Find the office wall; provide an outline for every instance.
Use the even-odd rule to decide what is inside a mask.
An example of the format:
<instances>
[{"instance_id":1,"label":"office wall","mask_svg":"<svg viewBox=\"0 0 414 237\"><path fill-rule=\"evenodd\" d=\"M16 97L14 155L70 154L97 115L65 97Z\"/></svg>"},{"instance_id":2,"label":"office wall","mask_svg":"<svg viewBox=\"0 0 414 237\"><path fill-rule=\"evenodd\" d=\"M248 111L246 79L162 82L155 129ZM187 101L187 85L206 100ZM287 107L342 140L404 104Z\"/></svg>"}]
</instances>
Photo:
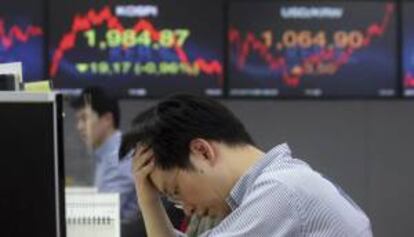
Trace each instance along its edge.
<instances>
[{"instance_id":1,"label":"office wall","mask_svg":"<svg viewBox=\"0 0 414 237\"><path fill-rule=\"evenodd\" d=\"M410 172L414 164L414 101L393 100L389 101L308 101L224 100L223 102L243 121L260 147L266 150L279 143L286 142L291 146L294 156L304 160L335 182L341 185L370 216L376 237L405 236L411 236L414 231L414 227L411 216L414 211L414 189L411 182L414 181L414 172ZM81 184L91 184L92 162L80 141L75 129L75 123L73 111L66 105L65 137L66 165L67 175L73 177L72 183ZM132 101L132 100L121 101L122 118L121 127L126 130L135 114L154 103L156 101L146 100Z\"/></svg>"}]
</instances>

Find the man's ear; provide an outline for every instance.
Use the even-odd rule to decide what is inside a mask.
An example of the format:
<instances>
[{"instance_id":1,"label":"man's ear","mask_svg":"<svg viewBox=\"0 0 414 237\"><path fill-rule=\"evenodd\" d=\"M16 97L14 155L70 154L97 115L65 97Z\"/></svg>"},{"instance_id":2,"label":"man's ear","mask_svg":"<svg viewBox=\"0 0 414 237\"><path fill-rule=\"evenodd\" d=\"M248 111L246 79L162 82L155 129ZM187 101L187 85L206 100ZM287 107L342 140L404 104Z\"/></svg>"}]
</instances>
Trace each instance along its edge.
<instances>
[{"instance_id":1,"label":"man's ear","mask_svg":"<svg viewBox=\"0 0 414 237\"><path fill-rule=\"evenodd\" d=\"M101 115L100 119L105 122L105 125L106 123L108 127L115 127L114 117L112 113L108 112Z\"/></svg>"},{"instance_id":2,"label":"man's ear","mask_svg":"<svg viewBox=\"0 0 414 237\"><path fill-rule=\"evenodd\" d=\"M214 144L213 143L206 140L205 139L197 138L198 139L193 139L190 143L190 151L194 156L197 159L205 161L210 165L212 166L216 164L217 160L217 152L215 152Z\"/></svg>"}]
</instances>

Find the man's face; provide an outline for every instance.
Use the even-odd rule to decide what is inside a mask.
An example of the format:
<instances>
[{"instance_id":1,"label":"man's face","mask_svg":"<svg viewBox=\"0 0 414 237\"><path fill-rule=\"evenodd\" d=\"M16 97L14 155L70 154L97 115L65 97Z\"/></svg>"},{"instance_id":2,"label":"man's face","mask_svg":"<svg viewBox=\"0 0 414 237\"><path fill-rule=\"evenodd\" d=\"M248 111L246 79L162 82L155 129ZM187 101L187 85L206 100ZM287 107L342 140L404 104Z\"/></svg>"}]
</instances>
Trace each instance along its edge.
<instances>
[{"instance_id":1,"label":"man's face","mask_svg":"<svg viewBox=\"0 0 414 237\"><path fill-rule=\"evenodd\" d=\"M104 123L97 113L92 110L89 106L80 109L76 111L77 129L80 134L81 138L85 143L88 147L93 149L98 147L103 141L105 137L104 136L106 128Z\"/></svg>"},{"instance_id":2,"label":"man's face","mask_svg":"<svg viewBox=\"0 0 414 237\"><path fill-rule=\"evenodd\" d=\"M228 194L223 194L220 179L216 172L211 169L205 169L201 172L196 165L195 169L185 170L176 168L167 171L157 168L151 173L150 178L158 190L173 201L182 205L186 214L196 214L203 216L224 217L228 212L228 206L225 200Z\"/></svg>"}]
</instances>

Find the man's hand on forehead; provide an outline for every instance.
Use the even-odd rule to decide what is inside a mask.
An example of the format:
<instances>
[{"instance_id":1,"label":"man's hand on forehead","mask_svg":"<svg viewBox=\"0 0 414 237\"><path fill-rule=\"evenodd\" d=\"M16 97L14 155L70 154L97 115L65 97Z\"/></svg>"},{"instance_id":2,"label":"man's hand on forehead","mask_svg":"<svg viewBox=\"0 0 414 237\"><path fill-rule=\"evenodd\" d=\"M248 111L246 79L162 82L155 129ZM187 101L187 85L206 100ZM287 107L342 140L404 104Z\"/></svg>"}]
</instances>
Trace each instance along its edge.
<instances>
[{"instance_id":1,"label":"man's hand on forehead","mask_svg":"<svg viewBox=\"0 0 414 237\"><path fill-rule=\"evenodd\" d=\"M153 162L153 158L154 158L152 150L147 145L137 144L136 147L135 151L133 155L133 169L134 173L142 169L147 166L152 162Z\"/></svg>"}]
</instances>

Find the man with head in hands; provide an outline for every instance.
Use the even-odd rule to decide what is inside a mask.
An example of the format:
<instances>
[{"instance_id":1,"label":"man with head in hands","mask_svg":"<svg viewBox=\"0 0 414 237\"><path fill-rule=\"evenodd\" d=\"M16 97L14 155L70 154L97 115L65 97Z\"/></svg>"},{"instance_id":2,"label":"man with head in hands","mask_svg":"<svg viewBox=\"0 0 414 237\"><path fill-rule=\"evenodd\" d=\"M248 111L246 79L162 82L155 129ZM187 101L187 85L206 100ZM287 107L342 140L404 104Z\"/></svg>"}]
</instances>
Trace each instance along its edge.
<instances>
[{"instance_id":1,"label":"man with head in hands","mask_svg":"<svg viewBox=\"0 0 414 237\"><path fill-rule=\"evenodd\" d=\"M241 122L226 107L211 99L188 95L176 95L167 98L141 113L134 119L133 128L124 136L120 151L121 155L133 151L133 170L139 203L144 219L148 236L157 237L186 236L174 229L168 218L160 200L160 196L165 196L183 207L187 215L208 216L222 218L221 222L213 228L203 233L203 237L240 236L263 237L267 236L358 237L372 237L370 222L367 216L341 189L326 179L304 162L291 156L291 152L287 144L278 145L266 153L257 147Z\"/></svg>"}]
</instances>

